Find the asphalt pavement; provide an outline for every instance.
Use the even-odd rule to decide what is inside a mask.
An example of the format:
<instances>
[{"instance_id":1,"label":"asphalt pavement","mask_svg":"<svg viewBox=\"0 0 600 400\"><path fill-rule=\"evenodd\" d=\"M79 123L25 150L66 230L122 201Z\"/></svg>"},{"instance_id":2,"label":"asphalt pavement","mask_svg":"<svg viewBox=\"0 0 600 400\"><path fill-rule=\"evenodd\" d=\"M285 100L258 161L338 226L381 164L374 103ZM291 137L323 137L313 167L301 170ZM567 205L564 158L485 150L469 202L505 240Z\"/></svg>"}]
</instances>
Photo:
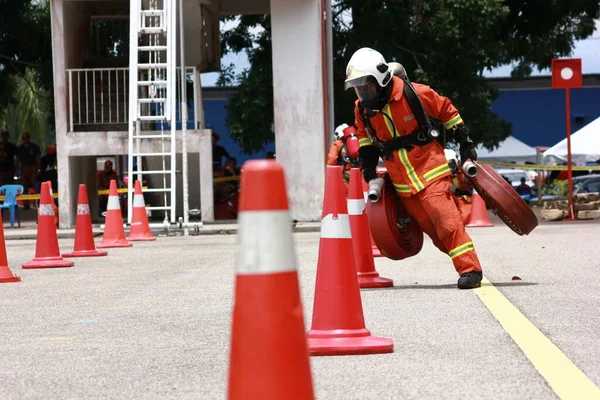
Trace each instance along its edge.
<instances>
[{"instance_id":1,"label":"asphalt pavement","mask_svg":"<svg viewBox=\"0 0 600 400\"><path fill-rule=\"evenodd\" d=\"M520 237L494 219L496 226L489 228L468 228L490 284L477 291L456 289L457 276L448 257L437 250L427 238L420 254L404 261L375 258L376 268L381 275L395 280L392 289L361 289L366 327L375 335L393 339L394 353L377 355L310 357L316 399L557 399L556 388L574 368L595 387L600 385L600 269L600 248L597 244L598 221L542 224L528 236ZM78 258L72 268L24 270L19 266L33 259L36 240L6 240L8 259L12 271L23 278L20 283L0 284L0 399L226 399L227 388L237 234L212 235L159 237L155 242L136 242L132 248L110 249L108 257ZM557 375L542 375L531 354L516 343L526 334L513 331L505 317L496 317L509 306L487 305L483 301L495 287L566 359L549 359ZM319 244L319 231L294 233L306 330L310 329ZM61 251L72 250L73 239L60 239Z\"/></svg>"}]
</instances>

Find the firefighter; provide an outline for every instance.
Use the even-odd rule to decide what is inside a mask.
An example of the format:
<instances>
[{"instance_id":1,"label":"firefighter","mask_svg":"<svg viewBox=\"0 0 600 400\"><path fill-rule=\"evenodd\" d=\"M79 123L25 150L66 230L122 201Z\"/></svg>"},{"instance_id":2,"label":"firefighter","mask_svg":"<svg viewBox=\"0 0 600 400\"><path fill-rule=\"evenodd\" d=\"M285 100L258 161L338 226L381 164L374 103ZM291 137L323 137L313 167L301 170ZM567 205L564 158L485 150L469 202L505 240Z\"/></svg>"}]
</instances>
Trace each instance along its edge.
<instances>
[{"instance_id":1,"label":"firefighter","mask_svg":"<svg viewBox=\"0 0 600 400\"><path fill-rule=\"evenodd\" d=\"M451 149L445 149L444 152L451 171L451 175L452 179L450 185L450 190L453 195L452 197L461 215L464 226L468 224L470 220L472 208L472 199L473 187L465 176L464 172L459 167L460 161L455 151Z\"/></svg>"},{"instance_id":2,"label":"firefighter","mask_svg":"<svg viewBox=\"0 0 600 400\"><path fill-rule=\"evenodd\" d=\"M334 135L334 141L329 151L326 162L327 165L341 165L344 182L348 185L350 174L350 170L353 166L353 161L347 153L347 149L344 145L344 129L349 128L348 124L340 124L335 130Z\"/></svg>"},{"instance_id":3,"label":"firefighter","mask_svg":"<svg viewBox=\"0 0 600 400\"><path fill-rule=\"evenodd\" d=\"M361 48L354 53L347 66L346 72L345 89L353 88L358 98L355 104L355 123L360 144L359 154L362 162L363 176L366 182L376 184L382 183L375 170L380 156L383 158L387 171L408 214L432 240L435 246L450 257L459 276L457 286L463 290L481 286L482 269L472 241L465 229L460 213L451 197L449 189L451 174L442 146L434 139L440 135L432 125L422 126L416 121L431 118L442 121L444 127L459 145L462 160L477 159L474 143L469 137L467 128L457 110L449 99L440 95L428 86L411 82L393 75L393 71L379 52L369 48ZM410 106L409 100L419 102L421 112ZM410 97L404 93L405 89L415 95Z\"/></svg>"}]
</instances>

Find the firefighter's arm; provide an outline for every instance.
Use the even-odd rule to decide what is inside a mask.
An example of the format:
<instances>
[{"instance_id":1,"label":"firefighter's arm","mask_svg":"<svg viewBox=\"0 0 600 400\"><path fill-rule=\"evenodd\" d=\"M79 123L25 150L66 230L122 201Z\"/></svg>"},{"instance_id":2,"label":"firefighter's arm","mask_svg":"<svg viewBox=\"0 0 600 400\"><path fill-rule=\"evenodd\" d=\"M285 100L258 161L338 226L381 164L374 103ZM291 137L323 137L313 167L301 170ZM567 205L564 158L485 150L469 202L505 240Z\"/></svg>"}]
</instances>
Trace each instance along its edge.
<instances>
[{"instance_id":1,"label":"firefighter's arm","mask_svg":"<svg viewBox=\"0 0 600 400\"><path fill-rule=\"evenodd\" d=\"M456 108L448 98L440 95L432 89L424 85L419 85L418 93L426 110L427 114L442 121L445 129L450 132L454 140L459 144L461 157L462 162L469 158L474 161L477 159L477 155L474 142L469 138L468 129Z\"/></svg>"},{"instance_id":2,"label":"firefighter's arm","mask_svg":"<svg viewBox=\"0 0 600 400\"><path fill-rule=\"evenodd\" d=\"M329 165L337 165L338 154L339 148L337 141L335 142L334 142L329 151L327 158L326 164Z\"/></svg>"},{"instance_id":3,"label":"firefighter's arm","mask_svg":"<svg viewBox=\"0 0 600 400\"><path fill-rule=\"evenodd\" d=\"M359 113L358 106L355 106L354 115L355 113L355 118L356 134L359 140L359 153L362 163L363 178L367 183L373 179L377 178L376 169L379 159L379 152L372 141L367 134L365 128L362 118Z\"/></svg>"}]
</instances>

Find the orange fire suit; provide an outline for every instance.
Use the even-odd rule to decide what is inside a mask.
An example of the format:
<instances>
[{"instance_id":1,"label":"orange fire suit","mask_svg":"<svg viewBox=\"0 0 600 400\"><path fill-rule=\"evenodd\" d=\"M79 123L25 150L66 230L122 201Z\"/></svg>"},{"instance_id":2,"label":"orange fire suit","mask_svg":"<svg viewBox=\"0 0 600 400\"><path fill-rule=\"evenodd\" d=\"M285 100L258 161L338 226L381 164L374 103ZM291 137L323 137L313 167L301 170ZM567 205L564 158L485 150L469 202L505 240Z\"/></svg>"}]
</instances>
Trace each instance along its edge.
<instances>
[{"instance_id":1,"label":"orange fire suit","mask_svg":"<svg viewBox=\"0 0 600 400\"><path fill-rule=\"evenodd\" d=\"M472 241L462 222L460 213L451 197L449 189L450 181L450 170L441 145L434 140L422 146L415 146L409 151L403 148L393 152L393 158L384 161L389 175L409 215L433 241L434 245L451 258L457 272L461 274L472 271L481 271L481 266ZM393 76L391 97L382 111L392 119L397 130L397 135L403 136L411 133L419 127L407 101L403 97L403 82L400 78ZM464 122L452 102L425 85L413 83L428 116L439 119L443 122L445 130ZM393 138L394 129L389 120L379 112L369 120L379 141L387 142ZM360 146L374 146L373 140L367 135L360 113L357 100L355 104L355 124Z\"/></svg>"},{"instance_id":2,"label":"orange fire suit","mask_svg":"<svg viewBox=\"0 0 600 400\"><path fill-rule=\"evenodd\" d=\"M342 172L343 179L345 184L344 190L347 197L348 191L348 186L350 174L351 164L345 162L343 157L346 155L342 140L338 140L334 141L329 151L326 162L327 165L340 165L343 167Z\"/></svg>"},{"instance_id":3,"label":"orange fire suit","mask_svg":"<svg viewBox=\"0 0 600 400\"><path fill-rule=\"evenodd\" d=\"M465 177L461 169L457 168L456 176L453 176L451 181L450 190L453 195L452 197L461 215L464 226L469 223L471 217L472 207L472 195L468 194L473 188L472 186Z\"/></svg>"}]
</instances>

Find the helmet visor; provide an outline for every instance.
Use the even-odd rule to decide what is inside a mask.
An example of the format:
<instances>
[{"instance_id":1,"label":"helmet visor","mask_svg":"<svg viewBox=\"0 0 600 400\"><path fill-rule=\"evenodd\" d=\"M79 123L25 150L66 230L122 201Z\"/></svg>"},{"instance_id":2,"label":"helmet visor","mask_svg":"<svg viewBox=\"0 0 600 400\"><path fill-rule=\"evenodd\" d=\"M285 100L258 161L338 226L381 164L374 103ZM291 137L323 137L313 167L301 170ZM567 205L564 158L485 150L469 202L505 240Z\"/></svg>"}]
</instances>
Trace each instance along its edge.
<instances>
[{"instance_id":1,"label":"helmet visor","mask_svg":"<svg viewBox=\"0 0 600 400\"><path fill-rule=\"evenodd\" d=\"M354 87L355 92L360 102L364 104L368 104L371 103L377 99L379 95L377 89L377 85L373 80L363 85Z\"/></svg>"}]
</instances>

